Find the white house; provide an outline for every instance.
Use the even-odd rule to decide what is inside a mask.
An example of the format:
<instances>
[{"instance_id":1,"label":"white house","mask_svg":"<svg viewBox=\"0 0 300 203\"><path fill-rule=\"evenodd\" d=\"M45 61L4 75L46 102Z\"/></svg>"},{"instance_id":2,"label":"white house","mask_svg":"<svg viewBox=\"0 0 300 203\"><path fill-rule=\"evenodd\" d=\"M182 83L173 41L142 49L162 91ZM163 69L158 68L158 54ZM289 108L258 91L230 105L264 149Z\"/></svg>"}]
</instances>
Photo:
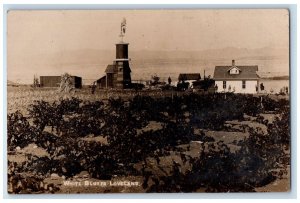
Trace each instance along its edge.
<instances>
[{"instance_id":1,"label":"white house","mask_svg":"<svg viewBox=\"0 0 300 203\"><path fill-rule=\"evenodd\" d=\"M252 94L257 93L258 89L258 82L259 78L257 74L258 69L258 65L252 66L236 66L235 64L235 60L232 60L232 65L230 66L216 66L214 72L214 77L216 89L217 92L226 92L243 93L247 93Z\"/></svg>"}]
</instances>

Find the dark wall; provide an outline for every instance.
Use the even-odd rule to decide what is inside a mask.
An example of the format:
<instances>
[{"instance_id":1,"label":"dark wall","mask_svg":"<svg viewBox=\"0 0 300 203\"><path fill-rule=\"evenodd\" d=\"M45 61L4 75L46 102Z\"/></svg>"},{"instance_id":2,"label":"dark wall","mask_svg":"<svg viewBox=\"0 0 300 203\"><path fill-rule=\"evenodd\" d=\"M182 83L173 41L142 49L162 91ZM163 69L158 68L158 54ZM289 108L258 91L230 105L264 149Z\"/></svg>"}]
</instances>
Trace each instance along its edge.
<instances>
[{"instance_id":1,"label":"dark wall","mask_svg":"<svg viewBox=\"0 0 300 203\"><path fill-rule=\"evenodd\" d=\"M131 82L131 70L128 62L126 62L128 61L124 62L123 69L124 67L123 72L123 76L124 88L126 88L130 86Z\"/></svg>"},{"instance_id":2,"label":"dark wall","mask_svg":"<svg viewBox=\"0 0 300 203\"><path fill-rule=\"evenodd\" d=\"M116 59L123 59L123 58L127 59L128 57L128 44L116 44Z\"/></svg>"},{"instance_id":3,"label":"dark wall","mask_svg":"<svg viewBox=\"0 0 300 203\"><path fill-rule=\"evenodd\" d=\"M103 77L98 80L97 81L97 86L100 88L105 88L106 86L106 77L107 76Z\"/></svg>"},{"instance_id":4,"label":"dark wall","mask_svg":"<svg viewBox=\"0 0 300 203\"><path fill-rule=\"evenodd\" d=\"M74 76L74 80L76 80L74 82L75 88L82 88L82 78L80 77Z\"/></svg>"},{"instance_id":5,"label":"dark wall","mask_svg":"<svg viewBox=\"0 0 300 203\"><path fill-rule=\"evenodd\" d=\"M40 81L41 87L59 87L60 85L61 80L61 76L40 76Z\"/></svg>"},{"instance_id":6,"label":"dark wall","mask_svg":"<svg viewBox=\"0 0 300 203\"><path fill-rule=\"evenodd\" d=\"M114 75L116 74L111 73L107 73L107 86L110 87L114 87Z\"/></svg>"}]
</instances>

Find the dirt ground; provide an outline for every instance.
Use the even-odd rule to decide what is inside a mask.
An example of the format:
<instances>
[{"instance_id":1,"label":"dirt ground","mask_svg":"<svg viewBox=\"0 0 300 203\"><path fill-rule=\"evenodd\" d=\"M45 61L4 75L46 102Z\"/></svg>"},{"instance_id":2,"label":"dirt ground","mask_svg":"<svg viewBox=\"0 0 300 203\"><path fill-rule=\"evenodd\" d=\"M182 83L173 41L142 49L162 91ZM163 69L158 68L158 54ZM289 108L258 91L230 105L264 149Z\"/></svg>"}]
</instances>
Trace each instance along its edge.
<instances>
[{"instance_id":1,"label":"dirt ground","mask_svg":"<svg viewBox=\"0 0 300 203\"><path fill-rule=\"evenodd\" d=\"M91 178L87 172L84 171L79 174L67 180L63 177L53 174L48 177L43 181L47 184L51 184L52 183L61 189L56 193L136 193L142 193L146 190L141 186L143 182L143 177L139 176L120 177L115 176L110 180L100 180ZM176 147L179 151L170 151L170 156L159 157L160 161L159 165L154 158L147 158L148 166L147 170L151 171L153 174L162 175L170 175L173 161L178 162L183 173L191 169L189 162L183 163L180 153L193 157L198 157L202 150L201 145L202 141L192 141L188 144L180 145ZM229 146L232 153L240 148L232 142L235 140L243 140L249 134L238 132L212 131L205 131L206 135L215 139L215 142L222 141ZM26 161L29 154L41 157L44 156L48 156L47 152L33 144L31 144L22 149L18 149L13 155L8 155L8 160L20 163ZM277 179L273 182L265 186L256 188L255 191L260 192L282 192L290 190L290 173L289 173L281 179ZM87 137L82 139L93 142L93 141L107 144L107 140L99 136L97 137ZM119 186L114 184L120 182L127 182L134 185ZM134 167L139 170L142 168L142 162L135 164ZM204 189L199 188L198 192L204 192ZM73 185L67 183L68 181L73 183Z\"/></svg>"}]
</instances>

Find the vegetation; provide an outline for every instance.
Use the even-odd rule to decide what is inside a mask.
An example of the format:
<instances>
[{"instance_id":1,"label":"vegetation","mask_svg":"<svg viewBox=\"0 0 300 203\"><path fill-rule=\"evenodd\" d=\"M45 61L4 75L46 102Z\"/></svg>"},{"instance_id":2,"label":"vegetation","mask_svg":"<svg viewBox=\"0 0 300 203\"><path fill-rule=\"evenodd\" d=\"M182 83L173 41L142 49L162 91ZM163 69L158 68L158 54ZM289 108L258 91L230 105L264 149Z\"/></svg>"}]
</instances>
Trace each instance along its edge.
<instances>
[{"instance_id":1,"label":"vegetation","mask_svg":"<svg viewBox=\"0 0 300 203\"><path fill-rule=\"evenodd\" d=\"M49 156L45 157L34 156L19 165L9 161L9 170L8 179L14 193L30 193L38 189L33 186L20 187L17 180L26 180L30 177L25 175L29 173L41 181L53 173L70 178L83 171L87 171L93 178L109 180L115 175L120 176L143 176L142 188L147 192L193 192L203 187L207 192L235 192L254 191L255 187L266 185L286 172L289 161L288 153L290 140L289 119L289 102L285 100L274 101L266 97L255 97L248 95L227 94L225 99L224 94L214 94L206 95L191 94L178 96L154 98L150 96L136 96L127 100L119 98L111 98L107 101L86 101L76 98L65 99L52 102L39 100L28 106L29 115L25 117L20 111L8 115L8 151L13 151L18 147L22 148L32 143L46 150ZM248 137L238 143L239 149L233 152L228 145L221 141L217 142L212 138L205 135L205 130L218 131L228 131L224 124L229 120L244 120L244 114L257 117L256 121L267 127L267 133L259 128L248 128ZM183 165L173 160L170 172L163 175L149 170L150 166L149 159L154 159L159 167L162 157L168 157L172 151L180 154L181 162L189 165L189 170L182 171ZM196 156L192 156L178 149L179 145L188 144L192 141L201 141L201 153ZM269 122L259 115L271 111L278 115L273 122ZM91 142L81 139L87 137L94 137L101 136L107 139L107 143ZM161 123L161 128L146 130L147 125L151 122ZM50 192L54 192L60 189L53 186ZM283 172L275 172L277 168L282 168ZM49 191L48 187L39 191ZM200 134L194 131L200 128ZM136 167L141 164L141 168Z\"/></svg>"}]
</instances>

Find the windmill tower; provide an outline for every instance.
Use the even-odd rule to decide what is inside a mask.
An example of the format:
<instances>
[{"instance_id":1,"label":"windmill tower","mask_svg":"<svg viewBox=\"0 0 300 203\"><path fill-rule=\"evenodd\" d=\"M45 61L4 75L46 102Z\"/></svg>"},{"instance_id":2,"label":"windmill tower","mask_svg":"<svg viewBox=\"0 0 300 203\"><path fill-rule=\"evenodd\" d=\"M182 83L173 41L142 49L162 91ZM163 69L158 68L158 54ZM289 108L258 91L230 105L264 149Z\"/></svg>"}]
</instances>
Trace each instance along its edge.
<instances>
[{"instance_id":1,"label":"windmill tower","mask_svg":"<svg viewBox=\"0 0 300 203\"><path fill-rule=\"evenodd\" d=\"M121 24L120 36L121 40L120 42L116 44L116 58L114 61L115 67L116 65L117 75L116 88L123 89L130 88L131 84L131 70L129 64L130 59L128 57L128 47L129 43L125 43L123 40L124 35L125 37L126 27L126 19L124 18Z\"/></svg>"}]
</instances>

